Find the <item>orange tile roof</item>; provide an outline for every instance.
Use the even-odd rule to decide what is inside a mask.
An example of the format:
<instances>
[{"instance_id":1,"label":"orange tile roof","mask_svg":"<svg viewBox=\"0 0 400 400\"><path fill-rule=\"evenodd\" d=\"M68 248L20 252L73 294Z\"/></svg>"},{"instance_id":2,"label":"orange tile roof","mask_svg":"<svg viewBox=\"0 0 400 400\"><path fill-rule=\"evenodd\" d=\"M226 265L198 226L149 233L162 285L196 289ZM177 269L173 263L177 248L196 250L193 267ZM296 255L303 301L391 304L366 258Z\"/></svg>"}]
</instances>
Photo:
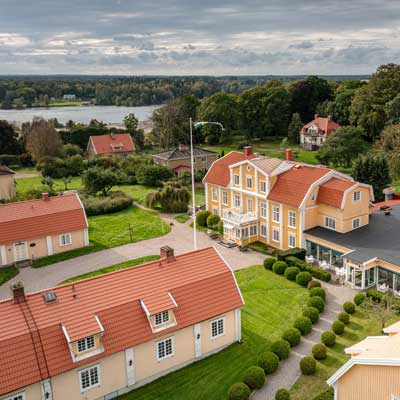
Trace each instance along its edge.
<instances>
[{"instance_id":1,"label":"orange tile roof","mask_svg":"<svg viewBox=\"0 0 400 400\"><path fill-rule=\"evenodd\" d=\"M229 166L236 163L243 161L253 159L258 157L254 154L246 155L240 152L232 151L223 157L215 161L212 165L204 179L204 183L213 184L226 187L229 183L230 177L230 173Z\"/></svg>"},{"instance_id":2,"label":"orange tile roof","mask_svg":"<svg viewBox=\"0 0 400 400\"><path fill-rule=\"evenodd\" d=\"M0 165L0 175L11 175L15 174L15 171L12 170L6 166Z\"/></svg>"},{"instance_id":3,"label":"orange tile roof","mask_svg":"<svg viewBox=\"0 0 400 400\"><path fill-rule=\"evenodd\" d=\"M332 206L337 208L341 208L342 203L344 194L345 191L350 188L356 184L354 181L337 178L331 178L330 180L320 185L318 192L317 202L320 203Z\"/></svg>"},{"instance_id":4,"label":"orange tile roof","mask_svg":"<svg viewBox=\"0 0 400 400\"><path fill-rule=\"evenodd\" d=\"M132 139L131 135L127 133L122 134L118 134L100 135L91 136L89 140L90 140L92 144L96 154L100 155L105 154L115 154L135 151L135 146ZM114 146L122 147L120 149L114 148Z\"/></svg>"},{"instance_id":5,"label":"orange tile roof","mask_svg":"<svg viewBox=\"0 0 400 400\"><path fill-rule=\"evenodd\" d=\"M48 200L39 199L5 204L0 206L0 244L6 244L11 243L16 241L36 239L44 236L71 232L88 227L85 213L83 207L77 194L70 194L68 195L49 197Z\"/></svg>"},{"instance_id":6,"label":"orange tile roof","mask_svg":"<svg viewBox=\"0 0 400 400\"><path fill-rule=\"evenodd\" d=\"M276 182L268 196L269 200L290 206L298 208L301 204L309 189L312 184L322 177L332 171L328 168L324 167L315 167L299 164L289 170L279 175Z\"/></svg>"},{"instance_id":7,"label":"orange tile roof","mask_svg":"<svg viewBox=\"0 0 400 400\"><path fill-rule=\"evenodd\" d=\"M24 304L14 304L12 299L0 302L0 396L46 378L72 369L84 364L211 318L242 306L243 301L232 272L214 248L207 248L176 256L173 261L162 260L61 286L52 289L58 298L53 303L46 303L43 299L44 291L28 294ZM142 299L149 299L155 293L168 293L172 295L178 306L175 310L176 326L157 333L153 333L140 303ZM96 356L74 363L71 358L67 342L60 325L65 326L69 335L75 339L91 335L95 326L96 315L104 328L103 340L104 352ZM30 315L40 335L31 335L26 320L26 314ZM38 350L39 343L43 348L43 358Z\"/></svg>"},{"instance_id":8,"label":"orange tile roof","mask_svg":"<svg viewBox=\"0 0 400 400\"><path fill-rule=\"evenodd\" d=\"M324 135L329 136L337 129L340 128L340 125L333 121L329 118L319 117L319 116L307 124L302 128L302 133L307 133L304 131L315 124Z\"/></svg>"}]
</instances>

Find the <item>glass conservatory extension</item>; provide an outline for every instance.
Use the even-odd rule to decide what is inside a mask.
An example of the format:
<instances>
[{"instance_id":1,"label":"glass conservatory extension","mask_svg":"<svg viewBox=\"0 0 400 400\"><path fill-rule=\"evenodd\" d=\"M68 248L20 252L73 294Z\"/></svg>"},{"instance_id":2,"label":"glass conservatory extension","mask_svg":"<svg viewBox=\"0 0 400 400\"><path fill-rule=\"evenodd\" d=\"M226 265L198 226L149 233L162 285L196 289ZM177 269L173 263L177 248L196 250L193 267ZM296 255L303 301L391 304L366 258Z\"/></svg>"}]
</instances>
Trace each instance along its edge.
<instances>
[{"instance_id":1,"label":"glass conservatory extension","mask_svg":"<svg viewBox=\"0 0 400 400\"><path fill-rule=\"evenodd\" d=\"M342 268L343 266L343 253L336 250L319 244L306 239L306 245L307 255L311 255L320 262L325 261L333 268L337 267Z\"/></svg>"}]
</instances>

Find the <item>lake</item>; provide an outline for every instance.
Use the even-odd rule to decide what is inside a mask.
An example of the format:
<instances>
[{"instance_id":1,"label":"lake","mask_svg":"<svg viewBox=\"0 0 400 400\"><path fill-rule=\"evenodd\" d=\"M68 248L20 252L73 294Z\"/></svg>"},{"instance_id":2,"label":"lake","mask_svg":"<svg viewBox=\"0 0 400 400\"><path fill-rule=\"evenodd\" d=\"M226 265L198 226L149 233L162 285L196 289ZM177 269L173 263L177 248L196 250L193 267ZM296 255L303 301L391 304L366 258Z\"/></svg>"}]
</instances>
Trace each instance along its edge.
<instances>
[{"instance_id":1,"label":"lake","mask_svg":"<svg viewBox=\"0 0 400 400\"><path fill-rule=\"evenodd\" d=\"M130 113L134 113L137 118L141 121L148 120L151 116L152 112L160 106L121 107L113 106L64 106L66 107L33 108L18 110L0 110L0 120L5 120L19 124L23 122L30 121L35 117L42 117L45 119L57 118L58 121L63 124L70 120L81 123L88 124L93 118L108 124L117 124L122 123L124 117Z\"/></svg>"}]
</instances>

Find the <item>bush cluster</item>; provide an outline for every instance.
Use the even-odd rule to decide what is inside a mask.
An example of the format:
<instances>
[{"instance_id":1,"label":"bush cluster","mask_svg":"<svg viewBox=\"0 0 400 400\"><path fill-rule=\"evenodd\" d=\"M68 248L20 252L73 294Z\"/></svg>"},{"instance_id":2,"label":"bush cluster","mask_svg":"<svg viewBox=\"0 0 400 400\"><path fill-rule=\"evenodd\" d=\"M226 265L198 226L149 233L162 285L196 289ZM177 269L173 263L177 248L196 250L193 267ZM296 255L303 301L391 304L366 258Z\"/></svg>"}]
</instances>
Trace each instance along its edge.
<instances>
[{"instance_id":1,"label":"bush cluster","mask_svg":"<svg viewBox=\"0 0 400 400\"><path fill-rule=\"evenodd\" d=\"M337 320L333 322L332 327L333 332L337 335L339 335L343 334L345 329L345 325L342 321L338 320Z\"/></svg>"},{"instance_id":2,"label":"bush cluster","mask_svg":"<svg viewBox=\"0 0 400 400\"><path fill-rule=\"evenodd\" d=\"M315 296L314 297L310 297L307 304L308 304L309 307L316 307L321 314L324 310L325 306L324 300L321 297Z\"/></svg>"},{"instance_id":3,"label":"bush cluster","mask_svg":"<svg viewBox=\"0 0 400 400\"><path fill-rule=\"evenodd\" d=\"M355 295L353 300L356 305L360 305L365 301L366 297L364 294L360 293L359 293Z\"/></svg>"},{"instance_id":4,"label":"bush cluster","mask_svg":"<svg viewBox=\"0 0 400 400\"><path fill-rule=\"evenodd\" d=\"M316 369L316 362L313 357L307 356L305 357L303 357L300 362L300 368L303 375L312 375L315 373Z\"/></svg>"},{"instance_id":5,"label":"bush cluster","mask_svg":"<svg viewBox=\"0 0 400 400\"><path fill-rule=\"evenodd\" d=\"M321 287L321 283L319 281L312 279L314 280L312 280L308 283L307 288L310 289L314 288Z\"/></svg>"},{"instance_id":6,"label":"bush cluster","mask_svg":"<svg viewBox=\"0 0 400 400\"><path fill-rule=\"evenodd\" d=\"M326 331L321 334L321 339L322 343L326 345L328 347L332 347L335 345L336 341L336 337L334 333L329 331Z\"/></svg>"},{"instance_id":7,"label":"bush cluster","mask_svg":"<svg viewBox=\"0 0 400 400\"><path fill-rule=\"evenodd\" d=\"M321 298L325 301L326 297L326 293L324 289L320 287L315 287L310 289L310 297L314 297L317 296Z\"/></svg>"},{"instance_id":8,"label":"bush cluster","mask_svg":"<svg viewBox=\"0 0 400 400\"><path fill-rule=\"evenodd\" d=\"M258 362L258 366L262 368L264 370L265 374L271 374L276 371L279 365L279 358L276 354L271 351L267 352L266 352L261 355Z\"/></svg>"},{"instance_id":9,"label":"bush cluster","mask_svg":"<svg viewBox=\"0 0 400 400\"><path fill-rule=\"evenodd\" d=\"M97 215L106 214L117 212L129 208L132 204L132 199L123 192L113 192L110 196L102 197L90 196L86 195L81 197L82 202L84 206L86 214L89 216Z\"/></svg>"},{"instance_id":10,"label":"bush cluster","mask_svg":"<svg viewBox=\"0 0 400 400\"><path fill-rule=\"evenodd\" d=\"M317 344L316 344L312 347L312 351L313 357L317 360L322 360L326 358L327 356L327 349L325 345L320 343Z\"/></svg>"},{"instance_id":11,"label":"bush cluster","mask_svg":"<svg viewBox=\"0 0 400 400\"><path fill-rule=\"evenodd\" d=\"M315 278L319 279L323 281L328 282L331 280L331 275L329 272L325 271L306 263L304 260L297 257L291 256L292 257L287 257L286 261L289 265L296 266L302 271L304 271L308 272Z\"/></svg>"},{"instance_id":12,"label":"bush cluster","mask_svg":"<svg viewBox=\"0 0 400 400\"><path fill-rule=\"evenodd\" d=\"M286 269L284 273L284 274L287 279L291 281L295 281L297 276L300 272L299 268L294 266L291 266L287 268Z\"/></svg>"},{"instance_id":13,"label":"bush cluster","mask_svg":"<svg viewBox=\"0 0 400 400\"><path fill-rule=\"evenodd\" d=\"M310 318L303 316L298 318L297 318L294 323L294 328L298 329L301 333L302 335L306 335L311 332L312 328L312 323L310 319Z\"/></svg>"},{"instance_id":14,"label":"bush cluster","mask_svg":"<svg viewBox=\"0 0 400 400\"><path fill-rule=\"evenodd\" d=\"M236 383L231 386L228 393L228 399L231 400L246 400L250 397L251 391L249 387L244 383L240 382L241 383Z\"/></svg>"},{"instance_id":15,"label":"bush cluster","mask_svg":"<svg viewBox=\"0 0 400 400\"><path fill-rule=\"evenodd\" d=\"M283 275L287 267L287 264L283 261L276 261L273 265L273 272L274 272L279 275Z\"/></svg>"},{"instance_id":16,"label":"bush cluster","mask_svg":"<svg viewBox=\"0 0 400 400\"><path fill-rule=\"evenodd\" d=\"M350 320L350 316L349 314L345 312L341 312L338 317L338 320L342 322L346 325L349 324Z\"/></svg>"},{"instance_id":17,"label":"bush cluster","mask_svg":"<svg viewBox=\"0 0 400 400\"><path fill-rule=\"evenodd\" d=\"M308 283L312 280L312 277L310 273L305 271L301 272L296 276L296 282L300 285L304 287L306 287Z\"/></svg>"},{"instance_id":18,"label":"bush cluster","mask_svg":"<svg viewBox=\"0 0 400 400\"><path fill-rule=\"evenodd\" d=\"M289 391L283 388L277 391L275 395L275 400L290 400L290 395Z\"/></svg>"},{"instance_id":19,"label":"bush cluster","mask_svg":"<svg viewBox=\"0 0 400 400\"><path fill-rule=\"evenodd\" d=\"M217 215L212 214L207 217L206 223L208 228L213 229L217 229L218 225L218 224L220 221L220 217Z\"/></svg>"},{"instance_id":20,"label":"bush cluster","mask_svg":"<svg viewBox=\"0 0 400 400\"><path fill-rule=\"evenodd\" d=\"M285 261L287 257L291 257L289 256L295 257L301 260L305 260L306 252L306 250L301 248L293 248L284 251L282 250L275 250L275 254L278 260Z\"/></svg>"},{"instance_id":21,"label":"bush cluster","mask_svg":"<svg viewBox=\"0 0 400 400\"><path fill-rule=\"evenodd\" d=\"M265 379L265 374L264 370L260 367L256 366L251 366L245 372L243 381L249 388L253 390L255 389L259 389L264 385Z\"/></svg>"},{"instance_id":22,"label":"bush cluster","mask_svg":"<svg viewBox=\"0 0 400 400\"><path fill-rule=\"evenodd\" d=\"M286 341L290 344L291 347L293 347L299 344L301 339L301 333L299 329L295 328L290 328L286 330L285 330L282 335L282 339Z\"/></svg>"},{"instance_id":23,"label":"bush cluster","mask_svg":"<svg viewBox=\"0 0 400 400\"><path fill-rule=\"evenodd\" d=\"M211 215L209 211L205 210L201 210L203 211L199 211L196 215L196 221L197 225L203 227L207 227L207 218Z\"/></svg>"},{"instance_id":24,"label":"bush cluster","mask_svg":"<svg viewBox=\"0 0 400 400\"><path fill-rule=\"evenodd\" d=\"M280 360L286 359L289 357L290 349L290 345L287 341L283 340L278 340L274 342L273 342L271 346L271 351L278 356Z\"/></svg>"},{"instance_id":25,"label":"bush cluster","mask_svg":"<svg viewBox=\"0 0 400 400\"><path fill-rule=\"evenodd\" d=\"M353 314L355 311L355 304L351 302L345 302L343 305L343 310L349 314Z\"/></svg>"},{"instance_id":26,"label":"bush cluster","mask_svg":"<svg viewBox=\"0 0 400 400\"><path fill-rule=\"evenodd\" d=\"M264 264L264 268L268 270L272 270L273 266L276 261L276 259L271 257L267 258L266 258L263 263Z\"/></svg>"},{"instance_id":27,"label":"bush cluster","mask_svg":"<svg viewBox=\"0 0 400 400\"><path fill-rule=\"evenodd\" d=\"M306 307L303 311L303 316L308 317L314 325L319 319L319 311L317 308L313 307Z\"/></svg>"}]
</instances>

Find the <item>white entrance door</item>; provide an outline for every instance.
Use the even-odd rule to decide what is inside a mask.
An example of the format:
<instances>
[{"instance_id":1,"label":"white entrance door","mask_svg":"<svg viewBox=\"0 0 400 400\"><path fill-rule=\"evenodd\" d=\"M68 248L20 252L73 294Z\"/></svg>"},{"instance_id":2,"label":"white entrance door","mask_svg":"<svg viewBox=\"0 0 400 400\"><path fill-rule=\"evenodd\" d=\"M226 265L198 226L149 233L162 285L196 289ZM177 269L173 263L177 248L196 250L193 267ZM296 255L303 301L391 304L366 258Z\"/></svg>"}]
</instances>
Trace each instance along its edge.
<instances>
[{"instance_id":1,"label":"white entrance door","mask_svg":"<svg viewBox=\"0 0 400 400\"><path fill-rule=\"evenodd\" d=\"M19 243L14 243L14 260L15 262L22 261L28 259L27 243L25 242L17 242Z\"/></svg>"},{"instance_id":2,"label":"white entrance door","mask_svg":"<svg viewBox=\"0 0 400 400\"><path fill-rule=\"evenodd\" d=\"M129 348L125 350L126 371L127 373L127 386L131 386L131 385L135 384L135 376L134 355L134 350L133 348Z\"/></svg>"},{"instance_id":3,"label":"white entrance door","mask_svg":"<svg viewBox=\"0 0 400 400\"><path fill-rule=\"evenodd\" d=\"M202 353L201 348L201 328L200 324L195 324L194 327L194 332L195 350L195 357L197 358L201 357Z\"/></svg>"}]
</instances>

